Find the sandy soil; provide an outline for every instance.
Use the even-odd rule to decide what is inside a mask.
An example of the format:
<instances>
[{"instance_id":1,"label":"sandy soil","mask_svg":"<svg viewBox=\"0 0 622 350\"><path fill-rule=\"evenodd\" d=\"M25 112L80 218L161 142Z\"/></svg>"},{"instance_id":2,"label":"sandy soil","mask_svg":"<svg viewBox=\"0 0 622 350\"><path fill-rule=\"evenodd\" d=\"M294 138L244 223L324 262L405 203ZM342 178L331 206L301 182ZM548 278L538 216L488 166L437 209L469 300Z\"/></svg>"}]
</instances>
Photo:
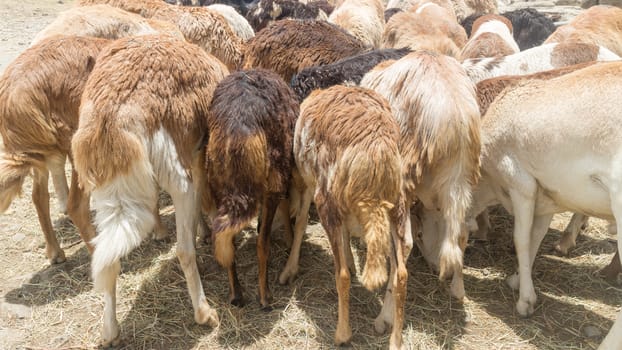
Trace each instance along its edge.
<instances>
[{"instance_id":1,"label":"sandy soil","mask_svg":"<svg viewBox=\"0 0 622 350\"><path fill-rule=\"evenodd\" d=\"M607 232L605 223L595 219L570 257L557 257L551 250L569 216L557 215L536 261L533 277L539 301L535 315L527 319L520 318L513 309L518 296L503 281L514 270L515 260L510 236L512 225L511 217L499 209L492 214L493 230L498 233L487 242L474 243L466 250L465 286L468 297L463 305L449 299L446 283L438 282L415 249L408 265L410 273L404 334L406 347L415 349L594 349L611 326L622 299L622 288L604 281L595 273L609 262L613 254L615 241ZM166 242L149 241L123 261L118 286L118 317L127 349L283 349L333 349L332 339L336 323L336 294L330 250L320 225L314 221L304 242L299 277L291 286L279 286L275 280L288 255L284 244L275 237L269 274L274 298L274 309L269 312L261 311L255 301L256 283L255 233L247 231L238 240L237 263L248 304L240 309L227 304L227 276L214 262L210 245L200 244L197 256L208 301L217 308L222 324L214 330L194 324L185 282L175 255L174 238ZM31 187L28 181L23 194L0 219L0 349L73 349L94 348L98 345L103 303L100 294L93 292L89 274L89 257L72 224L58 211L52 189L52 211L61 246L66 250L67 262L51 267L44 256L44 241L30 197ZM0 5L0 71L28 46L30 39L61 11L71 6L70 1L44 0L1 0ZM380 307L381 293L368 292L354 280L351 299L352 349L387 348L389 337L374 335L372 322ZM161 214L170 231L174 232L174 209L163 195Z\"/></svg>"}]
</instances>

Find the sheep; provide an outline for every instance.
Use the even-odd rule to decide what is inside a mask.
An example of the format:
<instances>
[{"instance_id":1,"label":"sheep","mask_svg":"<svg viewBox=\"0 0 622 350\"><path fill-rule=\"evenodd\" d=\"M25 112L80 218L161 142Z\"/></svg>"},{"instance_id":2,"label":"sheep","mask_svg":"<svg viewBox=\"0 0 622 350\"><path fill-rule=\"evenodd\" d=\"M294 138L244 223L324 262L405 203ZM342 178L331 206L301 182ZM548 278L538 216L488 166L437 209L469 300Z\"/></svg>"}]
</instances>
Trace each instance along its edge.
<instances>
[{"instance_id":1,"label":"sheep","mask_svg":"<svg viewBox=\"0 0 622 350\"><path fill-rule=\"evenodd\" d=\"M272 221L280 201L287 196L294 160L292 152L294 127L299 111L298 102L290 88L273 72L260 69L233 73L220 82L215 91L208 118L209 140L206 153L207 183L218 213L212 221L214 245L214 255L217 261L228 270L230 291L229 300L233 305L242 305L243 298L235 267L233 238L257 215L260 204L262 209L257 248L259 264L259 299L261 306L265 308L269 306L271 298L267 282L267 262L270 242L269 237ZM289 214L288 206L283 209ZM291 227L287 221L286 229Z\"/></svg>"},{"instance_id":2,"label":"sheep","mask_svg":"<svg viewBox=\"0 0 622 350\"><path fill-rule=\"evenodd\" d=\"M483 15L474 22L473 29L474 31L462 50L460 56L461 60L472 58L485 57L496 57L510 55L519 52L520 50L512 35L512 23L506 18L499 15Z\"/></svg>"},{"instance_id":3,"label":"sheep","mask_svg":"<svg viewBox=\"0 0 622 350\"><path fill-rule=\"evenodd\" d=\"M244 42L246 41L255 35L254 30L246 19L237 11L232 6L221 4L214 4L207 6L207 8L215 11L222 15L225 18L232 29Z\"/></svg>"},{"instance_id":4,"label":"sheep","mask_svg":"<svg viewBox=\"0 0 622 350\"><path fill-rule=\"evenodd\" d=\"M369 289L378 288L387 281L386 258L391 262L390 280L382 311L374 323L377 331L385 331L385 322L394 324L390 340L390 348L400 348L402 344L401 336L406 288L407 272L404 262L412 246L406 231L406 211L401 189L401 160L398 148L399 129L387 101L373 91L357 87L334 86L324 90L316 90L302 103L294 134L294 154L299 181L295 181L292 190L300 200L296 217L292 249L286 265L279 278L281 284L291 280L297 272L301 240L307 224L307 217L311 201L315 202L322 225L329 239L334 257L336 286L338 294L338 322L334 340L337 345L348 343L352 335L349 320L349 294L351 273L355 273L350 245L350 235L361 237L367 242L367 257L361 280L362 284Z\"/></svg>"},{"instance_id":5,"label":"sheep","mask_svg":"<svg viewBox=\"0 0 622 350\"><path fill-rule=\"evenodd\" d=\"M592 44L607 48L619 56L622 56L622 9L616 7L599 5L590 8L582 12L567 24L559 27L543 43L555 43L576 42Z\"/></svg>"},{"instance_id":6,"label":"sheep","mask_svg":"<svg viewBox=\"0 0 622 350\"><path fill-rule=\"evenodd\" d=\"M532 8L524 8L506 12L505 11L502 15L510 20L514 30L513 35L521 50L526 50L541 45L556 29L554 22L544 14Z\"/></svg>"},{"instance_id":7,"label":"sheep","mask_svg":"<svg viewBox=\"0 0 622 350\"><path fill-rule=\"evenodd\" d=\"M74 36L55 36L43 40L26 50L7 67L0 79L0 128L4 149L0 154L0 212L4 212L20 192L26 177L32 172L33 178L32 198L46 242L46 256L52 264L65 262L65 255L56 238L50 216L48 185L48 171L52 172L53 181L59 197L60 207L68 212L88 250L93 250L89 240L96 235L89 219L88 206L81 206L81 199L85 195L77 184L75 171L72 172L71 190L67 189L64 167L66 157L70 154L70 142L78 123L78 110L83 89L98 54L109 40Z\"/></svg>"},{"instance_id":8,"label":"sheep","mask_svg":"<svg viewBox=\"0 0 622 350\"><path fill-rule=\"evenodd\" d=\"M438 226L443 228L440 237L442 241L440 253L427 261L435 260L431 265L440 272L439 276L442 280L452 274L451 294L459 300L464 298L464 287L462 279L462 245L466 244L466 236L462 228L471 197L471 191L479 177L479 154L480 150L479 131L480 117L474 87L456 60L447 56L422 51L411 53L389 65L380 65L366 75L361 82L361 86L373 89L388 99L401 130L400 150L403 161L402 170L407 203L406 212L410 213L410 208L416 199L420 201L424 209ZM416 242L424 253L429 250L417 236Z\"/></svg>"},{"instance_id":9,"label":"sheep","mask_svg":"<svg viewBox=\"0 0 622 350\"><path fill-rule=\"evenodd\" d=\"M447 9L448 11L452 13L455 19L460 22L474 13L482 15L483 14L495 14L498 12L497 8L497 4L495 0L390 0L387 4L386 8L399 8L406 10L420 5L427 2L432 2Z\"/></svg>"},{"instance_id":10,"label":"sheep","mask_svg":"<svg viewBox=\"0 0 622 350\"><path fill-rule=\"evenodd\" d=\"M365 48L364 44L337 26L324 21L306 20L287 20L276 21L257 33L255 37L248 41L244 51L243 69L260 68L271 69L281 76L287 82L291 81L292 76L307 67L331 63L343 58L363 52Z\"/></svg>"},{"instance_id":11,"label":"sheep","mask_svg":"<svg viewBox=\"0 0 622 350\"><path fill-rule=\"evenodd\" d=\"M78 0L79 5L106 4L120 8L130 12L137 13L146 18L170 22L176 25L187 41L198 45L207 52L215 56L227 65L229 69L237 69L241 63L243 43L241 38L236 35L224 16L213 10L203 7L182 7L168 4L159 0Z\"/></svg>"},{"instance_id":12,"label":"sheep","mask_svg":"<svg viewBox=\"0 0 622 350\"><path fill-rule=\"evenodd\" d=\"M597 63L596 61L589 61L561 68L534 73L534 74L510 76L502 76L486 79L481 81L476 84L476 88L479 108L482 116L485 115L490 105L506 88L515 86L522 82L537 79L550 79L579 70ZM574 223L570 226L576 226L577 223ZM583 223L578 225L579 228Z\"/></svg>"},{"instance_id":13,"label":"sheep","mask_svg":"<svg viewBox=\"0 0 622 350\"><path fill-rule=\"evenodd\" d=\"M210 102L217 83L229 73L221 61L192 44L165 35L147 35L120 39L108 45L100 55L85 86L80 107L78 128L71 142L72 153L80 184L92 197L97 235L92 241L94 248L91 265L94 288L104 293L104 310L102 340L104 346L118 344L120 331L116 316L116 281L120 268L120 259L139 245L153 226L158 190L158 185L170 194L176 209L177 252L187 283L197 324L218 325L218 316L206 300L196 264L194 241L204 185L204 147L207 136L206 128Z\"/></svg>"},{"instance_id":14,"label":"sheep","mask_svg":"<svg viewBox=\"0 0 622 350\"><path fill-rule=\"evenodd\" d=\"M532 80L505 91L503 97L494 101L482 122L482 175L469 216L475 215L488 205L500 203L515 216L514 241L519 265L518 272L507 280L512 289L519 289L519 298L516 308L520 315L527 316L533 313L537 298L530 275L538 248L549 226L554 212L571 211L597 216L609 220L616 219L618 233L622 231L622 197L619 167L621 135L617 126L622 122L622 106L618 99L619 87L622 83L622 62L609 62L590 66L550 80ZM601 345L601 349L612 349L620 345L619 339L614 341L620 317ZM618 252L622 247L622 240L618 240Z\"/></svg>"},{"instance_id":15,"label":"sheep","mask_svg":"<svg viewBox=\"0 0 622 350\"><path fill-rule=\"evenodd\" d=\"M351 84L358 85L365 74L376 65L382 61L398 59L411 52L407 47L400 49L383 49L366 52L346 58L330 64L323 65L306 68L302 70L292 78L290 85L298 97L301 102L315 89L324 89L336 84Z\"/></svg>"},{"instance_id":16,"label":"sheep","mask_svg":"<svg viewBox=\"0 0 622 350\"><path fill-rule=\"evenodd\" d=\"M381 0L344 0L329 16L328 21L337 25L345 29L351 34L369 47L378 48L381 42L384 26L384 12Z\"/></svg>"},{"instance_id":17,"label":"sheep","mask_svg":"<svg viewBox=\"0 0 622 350\"><path fill-rule=\"evenodd\" d=\"M475 84L482 80L503 75L525 75L591 61L607 61L620 60L620 57L604 47L589 44L577 43L555 43L538 46L509 56L491 58L480 58L464 60L462 64L468 75Z\"/></svg>"},{"instance_id":18,"label":"sheep","mask_svg":"<svg viewBox=\"0 0 622 350\"><path fill-rule=\"evenodd\" d=\"M287 19L304 19L327 20L334 7L325 0L319 0L303 3L296 0L261 0L254 5L250 7L246 17L256 32L266 27L270 24L278 20Z\"/></svg>"},{"instance_id":19,"label":"sheep","mask_svg":"<svg viewBox=\"0 0 622 350\"><path fill-rule=\"evenodd\" d=\"M397 48L408 47L414 50L428 50L454 57L458 56L467 39L464 29L460 26L448 11L441 7L433 3L426 3L422 5L403 12L398 13L391 17L386 26L383 35L383 42L381 46L384 48Z\"/></svg>"},{"instance_id":20,"label":"sheep","mask_svg":"<svg viewBox=\"0 0 622 350\"><path fill-rule=\"evenodd\" d=\"M169 4L179 5L184 6L205 6L210 7L214 5L223 5L231 7L242 16L246 15L250 7L256 4L260 0L164 0Z\"/></svg>"},{"instance_id":21,"label":"sheep","mask_svg":"<svg viewBox=\"0 0 622 350\"><path fill-rule=\"evenodd\" d=\"M386 8L398 8L404 11L408 11L414 8L419 7L427 3L433 3L443 8L449 12L454 20L456 17L456 15L452 1L448 0L392 0L387 3Z\"/></svg>"},{"instance_id":22,"label":"sheep","mask_svg":"<svg viewBox=\"0 0 622 350\"><path fill-rule=\"evenodd\" d=\"M89 6L77 7L61 12L57 18L39 33L35 37L32 41L31 46L50 36L57 35L76 35L97 37L109 39L117 39L121 37L138 35L163 33L176 36L183 40L183 36L176 26L168 22L146 19L140 16L109 5L102 4Z\"/></svg>"}]
</instances>

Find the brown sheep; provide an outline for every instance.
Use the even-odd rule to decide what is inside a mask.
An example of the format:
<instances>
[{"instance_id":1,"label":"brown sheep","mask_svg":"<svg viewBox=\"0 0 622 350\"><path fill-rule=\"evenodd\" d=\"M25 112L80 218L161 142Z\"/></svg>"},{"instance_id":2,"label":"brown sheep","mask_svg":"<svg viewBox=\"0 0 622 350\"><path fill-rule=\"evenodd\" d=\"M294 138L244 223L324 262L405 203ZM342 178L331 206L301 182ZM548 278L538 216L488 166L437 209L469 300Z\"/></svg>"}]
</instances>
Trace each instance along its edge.
<instances>
[{"instance_id":1,"label":"brown sheep","mask_svg":"<svg viewBox=\"0 0 622 350\"><path fill-rule=\"evenodd\" d=\"M235 267L233 238L257 215L260 206L262 207L257 249L259 264L259 300L262 307L268 307L271 299L267 281L267 266L270 242L269 237L272 221L280 201L287 196L294 159L292 153L294 126L299 111L298 100L285 82L275 73L265 70L237 71L220 82L215 91L208 118L209 140L206 153L207 165L207 181L217 212L212 221L212 233L215 243L214 248L216 260L228 270L230 292L229 301L238 306L244 302ZM284 218L289 218L289 209L286 205ZM286 228L291 228L290 224L286 223Z\"/></svg>"},{"instance_id":2,"label":"brown sheep","mask_svg":"<svg viewBox=\"0 0 622 350\"><path fill-rule=\"evenodd\" d=\"M514 40L512 32L513 31L512 24L505 16L491 14L479 17L474 23L472 28L473 32L463 49L460 55L460 60L483 57L496 57L510 55L521 51L518 45Z\"/></svg>"},{"instance_id":3,"label":"brown sheep","mask_svg":"<svg viewBox=\"0 0 622 350\"><path fill-rule=\"evenodd\" d=\"M84 195L78 185L74 170L67 206L67 186L64 169L65 159L70 153L71 138L78 125L78 111L84 86L98 54L109 41L104 39L72 36L56 36L44 40L26 50L8 66L0 79L0 132L5 148L0 159L0 212L5 211L15 197L20 193L24 180L32 171L33 177L32 201L36 208L40 224L45 237L47 258L54 264L65 261L65 255L56 238L50 217L48 183L48 171L52 172L54 183L59 196L61 207L68 207L68 212L87 247L91 251L90 240L96 235L89 220L88 205L82 206L81 199Z\"/></svg>"},{"instance_id":4,"label":"brown sheep","mask_svg":"<svg viewBox=\"0 0 622 350\"><path fill-rule=\"evenodd\" d=\"M567 24L557 28L544 43L566 43L577 42L602 46L607 48L619 56L622 56L622 9L610 6L598 5L590 8L582 12Z\"/></svg>"},{"instance_id":5,"label":"brown sheep","mask_svg":"<svg viewBox=\"0 0 622 350\"><path fill-rule=\"evenodd\" d=\"M123 37L138 35L163 33L179 37L182 40L184 37L174 24L168 22L146 19L141 16L108 5L103 4L99 5L76 7L60 13L56 19L34 37L31 45L36 43L45 38L55 35L76 35L97 37L109 39L117 39Z\"/></svg>"},{"instance_id":6,"label":"brown sheep","mask_svg":"<svg viewBox=\"0 0 622 350\"><path fill-rule=\"evenodd\" d=\"M81 102L79 124L71 145L75 165L81 185L92 194L98 236L91 242L95 245L91 266L95 289L104 292L104 316L102 340L104 346L118 344L120 331L116 316L116 281L120 268L120 259L139 245L155 224L154 215L159 186L170 194L176 209L177 252L187 283L196 323L214 326L218 324L218 315L206 301L196 262L194 241L200 210L201 193L204 186L204 147L207 136L207 119L211 98L218 82L228 74L227 68L218 60L195 45L171 37L147 35L120 39L112 43L101 53L85 86Z\"/></svg>"},{"instance_id":7,"label":"brown sheep","mask_svg":"<svg viewBox=\"0 0 622 350\"><path fill-rule=\"evenodd\" d=\"M399 138L399 127L391 115L391 110L386 100L371 90L355 87L334 86L325 90L316 90L303 102L294 135L294 155L300 180L295 183L293 190L300 200L296 217L294 243L286 266L280 277L281 283L291 280L297 272L300 245L307 223L307 217L311 201L315 202L321 222L330 241L335 264L335 276L338 295L338 322L334 341L338 346L349 342L352 335L349 320L349 309L350 269L355 273L350 245L350 235L361 237L367 242L367 257L361 280L362 284L369 289L378 288L387 281L386 259L391 260L391 274L385 306L377 320L379 330L384 330L384 321L394 324L391 340L391 348L400 348L407 275L405 260L413 244L406 234L406 214L401 189L401 161L398 148ZM387 320L387 313L393 316ZM392 252L391 243L396 247Z\"/></svg>"},{"instance_id":8,"label":"brown sheep","mask_svg":"<svg viewBox=\"0 0 622 350\"><path fill-rule=\"evenodd\" d=\"M408 47L414 50L426 50L435 52L454 57L458 57L462 48L468 39L464 30L452 15L444 8L433 3L425 3L420 6L412 8L406 11L395 14L387 23L383 35L383 40L382 47L387 48L399 48Z\"/></svg>"},{"instance_id":9,"label":"brown sheep","mask_svg":"<svg viewBox=\"0 0 622 350\"><path fill-rule=\"evenodd\" d=\"M120 8L130 12L137 13L146 18L170 22L176 25L187 41L198 45L207 52L217 57L231 69L236 69L240 66L243 45L243 41L233 30L223 15L214 10L204 7L186 7L171 5L159 0L79 0L79 4L83 5L96 4L106 4Z\"/></svg>"},{"instance_id":10,"label":"brown sheep","mask_svg":"<svg viewBox=\"0 0 622 350\"><path fill-rule=\"evenodd\" d=\"M474 87L458 62L451 57L421 51L410 54L391 64L380 65L366 75L361 82L361 86L374 89L390 101L394 116L398 121L401 131L400 151L403 159L403 171L408 213L416 198L421 202L425 216L428 220L424 224L437 226L437 242L424 241L417 237L416 242L433 268L439 270L441 280L453 274L451 286L452 295L459 299L465 297L462 276L462 247L466 242L466 235L463 228L466 212L470 204L472 188L478 182L480 143L479 133L480 117ZM430 255L436 249L439 254Z\"/></svg>"},{"instance_id":11,"label":"brown sheep","mask_svg":"<svg viewBox=\"0 0 622 350\"><path fill-rule=\"evenodd\" d=\"M243 65L243 69L260 68L271 69L281 76L286 82L290 81L293 75L305 68L334 62L340 59L360 53L365 49L364 44L337 26L324 21L306 20L293 20L287 19L275 22L258 32L255 37L248 41L245 49Z\"/></svg>"}]
</instances>

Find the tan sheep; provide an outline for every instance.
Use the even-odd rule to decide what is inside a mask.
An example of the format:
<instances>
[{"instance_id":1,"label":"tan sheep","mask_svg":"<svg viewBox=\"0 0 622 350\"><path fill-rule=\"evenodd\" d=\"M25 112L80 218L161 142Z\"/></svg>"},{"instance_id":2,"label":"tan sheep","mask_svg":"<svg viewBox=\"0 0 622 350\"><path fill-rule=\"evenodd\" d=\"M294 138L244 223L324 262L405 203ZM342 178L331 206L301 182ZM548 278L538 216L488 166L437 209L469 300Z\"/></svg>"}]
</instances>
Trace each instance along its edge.
<instances>
[{"instance_id":1,"label":"tan sheep","mask_svg":"<svg viewBox=\"0 0 622 350\"><path fill-rule=\"evenodd\" d=\"M118 344L120 331L116 316L116 281L120 268L120 259L139 245L155 224L154 215L159 186L171 195L176 211L177 252L186 280L194 311L195 322L217 326L219 317L206 301L196 262L194 243L204 183L205 144L210 101L217 83L229 73L221 62L195 45L171 37L147 35L120 39L111 44L101 53L85 86L80 108L80 121L71 145L75 165L81 185L91 194L98 236L92 241L95 247L91 264L94 287L104 293L104 310L102 340L104 346Z\"/></svg>"},{"instance_id":2,"label":"tan sheep","mask_svg":"<svg viewBox=\"0 0 622 350\"><path fill-rule=\"evenodd\" d=\"M5 211L16 195L20 193L25 178L32 172L33 178L32 198L46 242L46 254L51 263L65 262L65 255L56 238L50 217L48 183L48 172L51 172L62 210L66 209L87 247L91 251L90 241L96 234L89 219L88 198L84 207L82 200L85 196L78 185L75 170L72 174L71 190L67 188L64 168L65 160L70 153L71 139L78 125L78 111L84 86L99 53L110 41L103 39L72 36L55 36L43 40L27 49L8 66L0 79L0 132L4 145L0 160L0 212Z\"/></svg>"}]
</instances>

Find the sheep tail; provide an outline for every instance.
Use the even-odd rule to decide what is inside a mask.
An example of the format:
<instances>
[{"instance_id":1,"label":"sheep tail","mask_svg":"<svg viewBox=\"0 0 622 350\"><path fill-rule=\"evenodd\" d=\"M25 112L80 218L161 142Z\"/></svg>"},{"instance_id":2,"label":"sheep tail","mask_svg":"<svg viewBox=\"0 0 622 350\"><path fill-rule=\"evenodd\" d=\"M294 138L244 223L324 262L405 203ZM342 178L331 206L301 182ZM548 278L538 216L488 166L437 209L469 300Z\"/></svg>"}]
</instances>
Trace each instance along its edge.
<instances>
[{"instance_id":1,"label":"sheep tail","mask_svg":"<svg viewBox=\"0 0 622 350\"><path fill-rule=\"evenodd\" d=\"M221 160L215 159L212 165L208 165L215 174L220 174L214 182L209 181L213 193L221 193L216 198L218 213L212 223L212 231L215 242L214 253L216 260L223 266L230 266L234 257L233 237L249 225L250 221L258 214L261 195L264 191L265 184L268 180L267 144L265 135L260 133L245 137L244 141L237 144L229 143L229 149L225 150L224 159L229 159L221 164Z\"/></svg>"},{"instance_id":2,"label":"sheep tail","mask_svg":"<svg viewBox=\"0 0 622 350\"><path fill-rule=\"evenodd\" d=\"M32 167L32 164L19 156L6 154L3 153L0 157L0 214L6 211L12 202L14 198L20 195L24 180L29 174Z\"/></svg>"},{"instance_id":3,"label":"sheep tail","mask_svg":"<svg viewBox=\"0 0 622 350\"><path fill-rule=\"evenodd\" d=\"M370 202L365 201L357 203L360 209L362 222L364 230L364 237L367 247L366 261L362 276L361 282L367 289L372 290L376 289L385 284L388 278L387 265L387 258L391 252L391 238L389 212L394 206L390 203L385 201L377 202Z\"/></svg>"}]
</instances>

